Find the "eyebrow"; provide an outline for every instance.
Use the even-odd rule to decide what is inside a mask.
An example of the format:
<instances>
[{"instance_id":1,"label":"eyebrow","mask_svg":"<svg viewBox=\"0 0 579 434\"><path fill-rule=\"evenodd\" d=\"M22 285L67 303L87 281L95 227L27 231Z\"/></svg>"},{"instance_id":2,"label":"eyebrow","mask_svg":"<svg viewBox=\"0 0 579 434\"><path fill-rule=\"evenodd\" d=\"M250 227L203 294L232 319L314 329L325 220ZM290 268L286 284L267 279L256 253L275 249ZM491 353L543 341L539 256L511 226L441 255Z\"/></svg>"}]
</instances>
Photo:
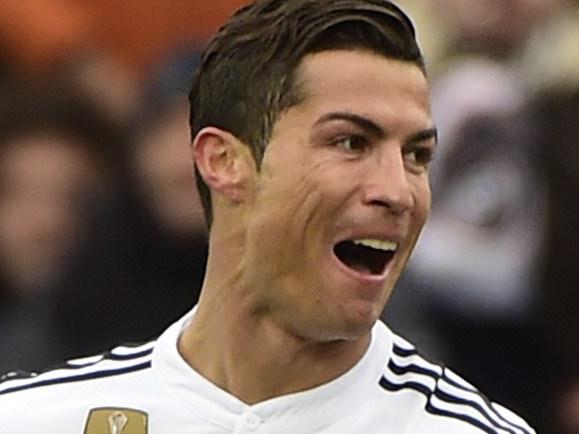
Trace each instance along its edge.
<instances>
[{"instance_id":1,"label":"eyebrow","mask_svg":"<svg viewBox=\"0 0 579 434\"><path fill-rule=\"evenodd\" d=\"M432 140L436 143L438 143L438 129L435 127L423 130L422 130L411 136L407 141L408 144L414 144L426 141Z\"/></svg>"},{"instance_id":2,"label":"eyebrow","mask_svg":"<svg viewBox=\"0 0 579 434\"><path fill-rule=\"evenodd\" d=\"M352 122L376 137L381 139L387 136L386 131L379 125L373 121L365 117L349 112L333 112L322 115L315 123L317 125L330 121L337 120L342 120ZM438 141L438 132L437 128L433 127L418 132L410 136L406 142L409 144L414 144L433 139L436 144Z\"/></svg>"},{"instance_id":3,"label":"eyebrow","mask_svg":"<svg viewBox=\"0 0 579 434\"><path fill-rule=\"evenodd\" d=\"M323 115L314 123L317 125L322 124L329 121L338 120L343 120L351 122L357 125L361 128L367 131L371 134L379 138L382 138L386 136L386 132L376 123L369 119L359 115L353 113L347 112L332 112Z\"/></svg>"}]
</instances>

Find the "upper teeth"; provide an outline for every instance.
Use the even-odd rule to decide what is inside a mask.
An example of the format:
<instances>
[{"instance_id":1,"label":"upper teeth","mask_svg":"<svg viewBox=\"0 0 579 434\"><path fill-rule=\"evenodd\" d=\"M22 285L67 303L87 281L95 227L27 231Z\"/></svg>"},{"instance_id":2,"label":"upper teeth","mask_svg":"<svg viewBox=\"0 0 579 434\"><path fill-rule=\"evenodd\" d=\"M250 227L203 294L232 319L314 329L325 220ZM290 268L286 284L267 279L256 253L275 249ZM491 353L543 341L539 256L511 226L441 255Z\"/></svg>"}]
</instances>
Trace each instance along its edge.
<instances>
[{"instance_id":1,"label":"upper teeth","mask_svg":"<svg viewBox=\"0 0 579 434\"><path fill-rule=\"evenodd\" d=\"M356 239L352 242L357 245L363 245L363 246L379 250L388 251L396 251L397 247L398 247L398 243L391 241L386 241L374 239Z\"/></svg>"}]
</instances>

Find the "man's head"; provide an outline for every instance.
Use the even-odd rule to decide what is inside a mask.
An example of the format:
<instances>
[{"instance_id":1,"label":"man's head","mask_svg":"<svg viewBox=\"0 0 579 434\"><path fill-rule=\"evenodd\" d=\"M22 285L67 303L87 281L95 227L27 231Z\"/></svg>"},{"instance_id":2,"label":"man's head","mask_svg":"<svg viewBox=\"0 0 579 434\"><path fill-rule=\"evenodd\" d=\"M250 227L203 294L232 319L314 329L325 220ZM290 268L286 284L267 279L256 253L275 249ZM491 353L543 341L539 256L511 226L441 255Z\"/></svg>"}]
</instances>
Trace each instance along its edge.
<instances>
[{"instance_id":1,"label":"man's head","mask_svg":"<svg viewBox=\"0 0 579 434\"><path fill-rule=\"evenodd\" d=\"M195 76L190 96L191 106L191 127L193 139L203 127L212 126L228 131L248 145L258 167L272 132L274 124L282 113L302 100L303 94L296 77L296 71L305 55L328 50L360 48L395 59L412 62L424 70L422 55L415 39L414 27L405 14L394 5L384 0L260 0L238 11L220 30L205 50L201 64ZM198 174L197 181L208 224L212 222L212 206L209 188Z\"/></svg>"},{"instance_id":2,"label":"man's head","mask_svg":"<svg viewBox=\"0 0 579 434\"><path fill-rule=\"evenodd\" d=\"M207 272L204 293L226 306L227 301L300 337L320 341L364 336L379 316L413 248L431 207L427 168L435 146L436 134L431 118L427 80L410 23L400 11L385 1L319 0L265 1L245 9L220 33L208 49L192 95L193 154L199 177L210 187L214 213L210 239L210 258Z\"/></svg>"}]
</instances>

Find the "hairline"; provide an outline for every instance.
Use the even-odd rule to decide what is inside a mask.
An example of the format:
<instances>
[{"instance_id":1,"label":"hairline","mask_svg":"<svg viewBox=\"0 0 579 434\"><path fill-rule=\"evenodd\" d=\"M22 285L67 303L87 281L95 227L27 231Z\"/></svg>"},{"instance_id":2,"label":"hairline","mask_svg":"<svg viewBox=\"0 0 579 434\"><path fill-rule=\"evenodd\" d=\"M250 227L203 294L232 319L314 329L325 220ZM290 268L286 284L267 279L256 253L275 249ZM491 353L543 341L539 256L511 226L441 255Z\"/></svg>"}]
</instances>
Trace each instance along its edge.
<instances>
[{"instance_id":1,"label":"hairline","mask_svg":"<svg viewBox=\"0 0 579 434\"><path fill-rule=\"evenodd\" d=\"M304 75L304 64L307 59L323 53L340 52L345 52L374 55L378 57L400 63L414 66L420 70L426 79L427 77L426 70L419 62L411 60L402 59L378 50L360 44L342 47L329 48L320 50L308 51L302 55L291 69L287 76L290 80L291 86L287 93L293 95L292 102L277 112L271 108L265 116L274 116L269 120L273 120L268 136L262 138L264 142L263 151L265 152L271 139L275 127L282 116L291 109L296 107L305 102L311 95L308 79ZM259 171L263 158L263 153L260 159L256 159L256 166ZM246 143L247 146L251 146Z\"/></svg>"},{"instance_id":2,"label":"hairline","mask_svg":"<svg viewBox=\"0 0 579 434\"><path fill-rule=\"evenodd\" d=\"M239 137L231 131L227 131L245 144L250 150L255 162L257 171L260 171L264 156L273 135L276 126L282 116L290 110L305 102L311 95L308 91L307 80L303 75L303 67L304 63L307 59L319 54L331 52L352 52L372 54L383 58L415 66L427 77L426 69L420 61L416 60L403 59L379 50L360 44L354 44L342 47L336 47L310 51L305 51L292 66L286 76L290 83L290 86L286 94L291 102L277 109L270 106L269 110L264 114L262 121L262 125L271 125L261 138L262 144L255 144L247 143L245 139ZM214 215L214 200L211 198L208 204L210 208L211 221L206 223L209 230L211 229ZM195 171L197 183L201 183L206 184L196 169ZM255 149L261 149L260 155L255 153Z\"/></svg>"},{"instance_id":3,"label":"hairline","mask_svg":"<svg viewBox=\"0 0 579 434\"><path fill-rule=\"evenodd\" d=\"M195 124L193 116L191 126L195 137L204 127L211 126L230 132L249 148L259 171L264 154L271 140L275 126L279 120L287 111L303 102L308 97L301 74L302 66L307 58L319 53L337 51L369 52L385 58L417 65L426 77L424 59L416 41L415 30L407 15L391 2L384 2L395 8L393 14L387 12L382 16L388 15L401 25L397 30L365 17L356 16L356 21L377 30L380 34L376 40L368 39L360 34L356 35L348 30L345 39L338 38L324 40L324 34L328 35L347 21L340 17L332 19L318 32L313 33L296 45L295 54L280 58L279 65L274 52L268 52L269 60L274 62L268 67L260 67L250 72L247 78L257 82L264 80L263 87L268 92L260 96L264 99L259 103L263 108L254 112L250 111L236 120L242 124L250 121L255 127L239 127L230 124L220 125L218 118L204 124ZM217 72L221 62L227 62L226 57L221 57L219 43L225 36L227 23L219 31L204 53L196 82L197 89L202 85L204 73L200 72L207 68ZM197 186L203 189L202 201L207 219L207 225L210 229L213 217L213 208L212 192L196 170ZM381 6L370 5L361 9L362 13L382 12ZM387 33L391 30L394 34L391 48L381 43L391 38ZM251 95L242 94L245 99L238 100L244 104L252 104ZM194 115L199 116L199 99L196 105L190 108L197 110ZM234 17L238 16L251 8L249 6L240 10ZM201 119L209 113L201 111ZM381 29L389 29L383 33Z\"/></svg>"}]
</instances>

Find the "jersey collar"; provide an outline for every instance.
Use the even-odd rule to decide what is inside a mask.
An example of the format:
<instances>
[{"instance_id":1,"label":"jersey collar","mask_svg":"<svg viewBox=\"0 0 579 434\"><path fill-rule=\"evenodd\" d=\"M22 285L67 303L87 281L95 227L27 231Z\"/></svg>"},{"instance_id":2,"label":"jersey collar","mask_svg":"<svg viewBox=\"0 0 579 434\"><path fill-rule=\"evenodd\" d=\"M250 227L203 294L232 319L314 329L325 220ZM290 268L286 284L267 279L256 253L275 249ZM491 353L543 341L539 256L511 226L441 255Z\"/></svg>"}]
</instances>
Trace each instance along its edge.
<instances>
[{"instance_id":1,"label":"jersey collar","mask_svg":"<svg viewBox=\"0 0 579 434\"><path fill-rule=\"evenodd\" d=\"M320 429L331 424L360 406L370 395L369 391L374 390L380 379L389 358L392 345L391 335L383 322L377 322L372 330L370 345L360 361L346 373L334 380L309 390L273 398L253 405L248 405L209 381L188 365L178 352L177 345L180 334L195 313L194 309L166 330L159 338L154 348L152 366L161 381L175 397L185 405L188 409L209 422L232 431L241 418L250 418L258 423L268 424L268 432L297 432L305 426L309 429Z\"/></svg>"}]
</instances>

